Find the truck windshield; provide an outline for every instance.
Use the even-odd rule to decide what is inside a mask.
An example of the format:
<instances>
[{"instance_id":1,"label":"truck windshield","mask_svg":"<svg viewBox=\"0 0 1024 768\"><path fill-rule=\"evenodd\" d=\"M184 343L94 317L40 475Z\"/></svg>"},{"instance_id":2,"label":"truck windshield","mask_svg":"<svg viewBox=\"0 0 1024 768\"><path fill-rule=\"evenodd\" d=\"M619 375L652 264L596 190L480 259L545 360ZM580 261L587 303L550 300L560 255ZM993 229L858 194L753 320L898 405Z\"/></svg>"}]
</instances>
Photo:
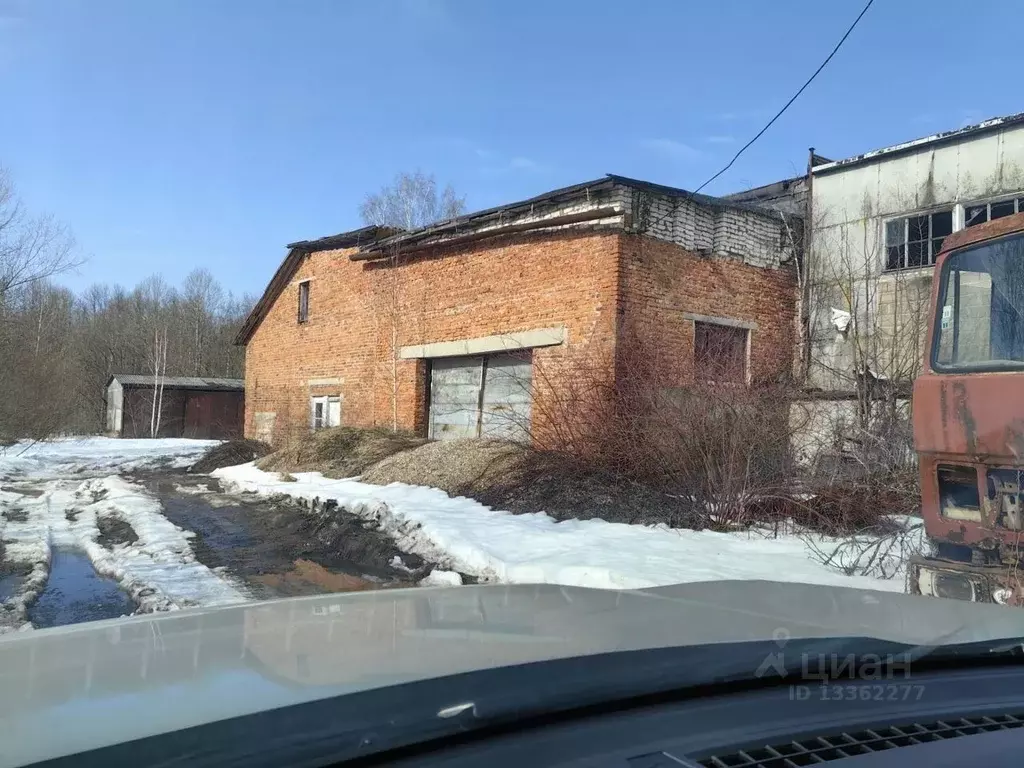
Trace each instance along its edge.
<instances>
[{"instance_id":1,"label":"truck windshield","mask_svg":"<svg viewBox=\"0 0 1024 768\"><path fill-rule=\"evenodd\" d=\"M937 370L999 370L1024 369L1024 260L1024 234L952 253L946 261L942 271L932 353L932 367Z\"/></svg>"}]
</instances>

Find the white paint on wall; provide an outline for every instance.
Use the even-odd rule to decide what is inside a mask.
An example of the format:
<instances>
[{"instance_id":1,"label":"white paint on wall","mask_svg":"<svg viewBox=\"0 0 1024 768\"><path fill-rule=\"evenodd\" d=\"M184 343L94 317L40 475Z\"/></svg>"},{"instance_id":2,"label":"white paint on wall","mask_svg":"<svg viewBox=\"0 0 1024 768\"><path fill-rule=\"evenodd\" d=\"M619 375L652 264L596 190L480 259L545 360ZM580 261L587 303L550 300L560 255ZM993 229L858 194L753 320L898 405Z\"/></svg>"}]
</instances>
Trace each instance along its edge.
<instances>
[{"instance_id":1,"label":"white paint on wall","mask_svg":"<svg viewBox=\"0 0 1024 768\"><path fill-rule=\"evenodd\" d=\"M892 285L881 291L878 284L898 279L886 270L884 231L886 220L915 214L953 209L954 231L963 227L965 205L1024 193L1024 124L1017 123L989 133L964 135L948 143L933 144L909 142L901 154L875 153L868 162L834 163L817 167L813 181L813 229L809 271L812 361L826 356L836 336L830 322L832 308L849 312L866 334L874 331L880 296L892 295ZM836 386L836 373L812 367L808 385L828 389ZM933 267L928 266L902 271L914 281L913 290L927 289ZM834 286L835 275L843 275L843 291ZM913 333L908 327L899 333Z\"/></svg>"}]
</instances>

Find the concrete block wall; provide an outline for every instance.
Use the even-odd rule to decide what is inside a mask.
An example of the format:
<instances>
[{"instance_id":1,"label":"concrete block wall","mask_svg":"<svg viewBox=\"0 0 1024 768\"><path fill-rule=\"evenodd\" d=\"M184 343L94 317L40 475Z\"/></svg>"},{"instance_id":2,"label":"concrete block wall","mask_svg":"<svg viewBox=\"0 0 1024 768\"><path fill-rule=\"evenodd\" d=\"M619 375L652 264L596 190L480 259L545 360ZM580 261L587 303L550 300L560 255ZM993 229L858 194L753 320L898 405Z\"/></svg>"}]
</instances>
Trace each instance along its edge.
<instances>
[{"instance_id":1,"label":"concrete block wall","mask_svg":"<svg viewBox=\"0 0 1024 768\"><path fill-rule=\"evenodd\" d=\"M646 190L624 187L629 192L634 229L653 238L676 244L693 252L733 257L753 266L775 268L791 260L793 253L790 234L781 215L766 212L714 207L676 196L659 194Z\"/></svg>"}]
</instances>

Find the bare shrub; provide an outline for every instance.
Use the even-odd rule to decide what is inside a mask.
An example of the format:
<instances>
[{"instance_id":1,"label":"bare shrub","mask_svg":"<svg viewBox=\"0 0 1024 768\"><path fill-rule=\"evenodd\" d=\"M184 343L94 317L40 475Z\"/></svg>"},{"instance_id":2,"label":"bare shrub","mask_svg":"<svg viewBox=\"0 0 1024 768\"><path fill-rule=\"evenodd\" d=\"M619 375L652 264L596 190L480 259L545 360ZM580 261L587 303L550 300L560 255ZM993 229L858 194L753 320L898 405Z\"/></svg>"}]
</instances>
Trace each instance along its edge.
<instances>
[{"instance_id":1,"label":"bare shrub","mask_svg":"<svg viewBox=\"0 0 1024 768\"><path fill-rule=\"evenodd\" d=\"M885 532L874 529L849 536L837 542L831 541L827 542L806 533L800 535L816 560L829 567L834 568L848 575L858 574L890 579L901 574L909 558L921 553L923 545L923 523L898 524L893 522Z\"/></svg>"},{"instance_id":2,"label":"bare shrub","mask_svg":"<svg viewBox=\"0 0 1024 768\"><path fill-rule=\"evenodd\" d=\"M678 517L694 527L728 530L754 523L753 513L762 509L752 501L791 493L789 447L788 389L785 382L748 382L744 364L730 359L730 349L700 349L693 370L680 372L677 360L669 360L637 335L626 332L610 365L607 350L587 347L573 354L535 357L532 384L534 394L529 439L542 452L570 456L588 470L617 477L622 482L640 483L689 507L689 513Z\"/></svg>"}]
</instances>

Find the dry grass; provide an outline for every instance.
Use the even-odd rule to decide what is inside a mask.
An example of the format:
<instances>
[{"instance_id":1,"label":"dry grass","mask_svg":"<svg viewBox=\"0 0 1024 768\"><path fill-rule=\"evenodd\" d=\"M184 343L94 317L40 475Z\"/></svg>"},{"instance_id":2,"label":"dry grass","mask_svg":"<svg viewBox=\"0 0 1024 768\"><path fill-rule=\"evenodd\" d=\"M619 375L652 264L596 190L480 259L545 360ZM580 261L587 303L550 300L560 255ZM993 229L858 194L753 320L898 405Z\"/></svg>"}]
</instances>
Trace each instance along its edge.
<instances>
[{"instance_id":1,"label":"dry grass","mask_svg":"<svg viewBox=\"0 0 1024 768\"><path fill-rule=\"evenodd\" d=\"M286 473L310 471L319 472L328 477L337 478L353 477L362 474L367 468L388 457L423 445L427 440L408 433L379 429L362 429L350 427L340 427L319 431L300 441L269 454L256 463L261 470Z\"/></svg>"},{"instance_id":2,"label":"dry grass","mask_svg":"<svg viewBox=\"0 0 1024 768\"><path fill-rule=\"evenodd\" d=\"M272 449L268 444L257 440L247 439L238 439L222 443L209 449L197 462L190 467L189 472L206 474L223 467L238 465L253 461L267 455Z\"/></svg>"}]
</instances>

